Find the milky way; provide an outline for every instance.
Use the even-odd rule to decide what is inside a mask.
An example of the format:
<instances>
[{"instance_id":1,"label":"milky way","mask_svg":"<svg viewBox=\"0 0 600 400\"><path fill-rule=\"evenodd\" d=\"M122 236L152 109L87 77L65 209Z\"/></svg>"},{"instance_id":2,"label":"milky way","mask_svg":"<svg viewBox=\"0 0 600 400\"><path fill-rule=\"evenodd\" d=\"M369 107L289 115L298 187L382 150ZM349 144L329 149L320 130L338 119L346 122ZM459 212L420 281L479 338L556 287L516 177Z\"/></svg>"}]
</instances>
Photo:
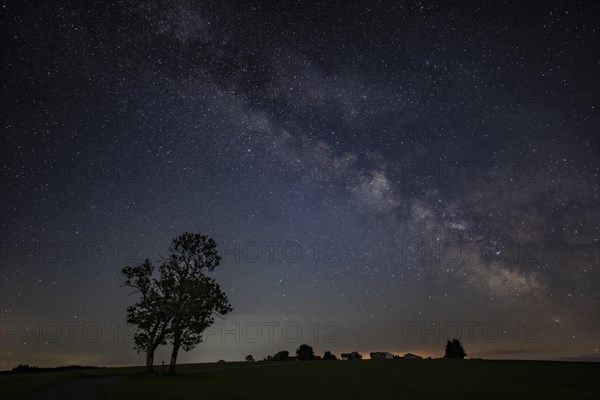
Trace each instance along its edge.
<instances>
[{"instance_id":1,"label":"milky way","mask_svg":"<svg viewBox=\"0 0 600 400\"><path fill-rule=\"evenodd\" d=\"M441 357L446 338L461 337L469 356L489 358L597 358L599 353L599 238L598 35L598 6L590 2L506 2L433 5L405 2L331 3L295 2L270 4L132 1L113 4L4 4L2 15L1 273L0 290L2 328L1 369L28 362L43 366L76 363L102 365L139 364L143 359L132 350L131 329L125 323L125 309L134 299L121 284L120 268L147 258L159 260L173 237L188 230L214 236L224 259L215 274L235 311L208 330L205 343L181 357L183 362L239 360L251 352L258 359L308 342L317 352L386 351Z\"/></svg>"}]
</instances>

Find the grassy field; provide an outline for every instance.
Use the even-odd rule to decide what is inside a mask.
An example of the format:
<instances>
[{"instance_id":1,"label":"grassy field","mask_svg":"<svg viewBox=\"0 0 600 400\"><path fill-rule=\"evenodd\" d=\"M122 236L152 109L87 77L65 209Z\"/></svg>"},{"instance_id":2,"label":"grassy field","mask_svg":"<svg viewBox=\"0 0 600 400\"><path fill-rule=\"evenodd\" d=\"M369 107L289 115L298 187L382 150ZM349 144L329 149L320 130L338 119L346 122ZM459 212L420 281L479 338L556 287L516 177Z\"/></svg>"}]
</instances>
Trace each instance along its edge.
<instances>
[{"instance_id":1,"label":"grassy field","mask_svg":"<svg viewBox=\"0 0 600 400\"><path fill-rule=\"evenodd\" d=\"M117 375L131 375L143 371L143 367L125 367L121 368L106 368L88 369L77 371L46 372L9 375L0 375L0 396L2 400L16 400L22 395L43 386L54 382L81 378L98 376Z\"/></svg>"},{"instance_id":2,"label":"grassy field","mask_svg":"<svg viewBox=\"0 0 600 400\"><path fill-rule=\"evenodd\" d=\"M221 363L180 365L179 376L143 375L140 368L111 368L83 371L84 376L126 374L130 376L110 385L108 391L110 400L141 399L177 400L202 398L219 399L262 399L269 398L304 399L354 399L377 398L411 399L418 398L504 399L508 398L527 399L597 399L600 394L600 384L597 378L600 372L600 363L516 361L466 360L367 360L365 361ZM79 372L60 372L0 377L1 399L16 399L21 393L55 380L78 378Z\"/></svg>"},{"instance_id":3,"label":"grassy field","mask_svg":"<svg viewBox=\"0 0 600 400\"><path fill-rule=\"evenodd\" d=\"M383 398L407 399L422 398L500 399L514 398L539 399L563 398L568 399L597 399L600 393L600 385L597 378L600 374L600 364L555 362L464 360L373 360L369 361L307 362L259 362L252 365L235 365L209 370L192 370L178 377L166 377L132 376L109 387L110 400L132 399L167 399L171 400L204 398L217 399L256 399L275 398L298 399L350 399Z\"/></svg>"},{"instance_id":4,"label":"grassy field","mask_svg":"<svg viewBox=\"0 0 600 400\"><path fill-rule=\"evenodd\" d=\"M0 375L0 398L3 400L15 400L24 394L44 386L55 382L83 378L113 375L124 375L135 376L143 373L145 367L119 367L117 368L104 368L86 369L75 371L45 372L8 375ZM229 363L225 364L221 363L185 364L178 366L178 372L185 374L191 370L203 370L215 368L230 367L233 365L247 365L247 363L240 362L238 363ZM160 372L161 366L156 366L156 370Z\"/></svg>"}]
</instances>

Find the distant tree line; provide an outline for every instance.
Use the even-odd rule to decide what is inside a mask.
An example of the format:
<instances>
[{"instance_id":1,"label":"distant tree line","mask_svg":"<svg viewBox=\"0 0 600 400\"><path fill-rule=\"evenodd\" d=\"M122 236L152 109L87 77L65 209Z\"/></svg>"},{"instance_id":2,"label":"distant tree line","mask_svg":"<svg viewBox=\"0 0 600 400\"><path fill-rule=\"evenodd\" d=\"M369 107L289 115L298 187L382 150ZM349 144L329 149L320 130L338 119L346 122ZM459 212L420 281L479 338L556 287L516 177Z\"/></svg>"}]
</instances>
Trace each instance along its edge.
<instances>
[{"instance_id":1,"label":"distant tree line","mask_svg":"<svg viewBox=\"0 0 600 400\"><path fill-rule=\"evenodd\" d=\"M291 357L289 351L280 351L272 356L268 356L263 360L268 361L292 361L297 360L301 361L320 360L337 360L337 357L329 351L325 351L324 356L315 356L314 351L312 347L306 344L302 344L296 351L296 355Z\"/></svg>"},{"instance_id":2,"label":"distant tree line","mask_svg":"<svg viewBox=\"0 0 600 400\"><path fill-rule=\"evenodd\" d=\"M306 344L302 344L296 351L296 355L291 357L289 351L280 351L271 356L268 356L263 360L268 361L293 361L298 360L302 361L315 360L337 360L337 357L329 351L325 351L324 355L321 357L315 355L312 347ZM451 359L464 359L467 355L462 345L458 339L454 339L452 340L448 340L445 350L444 358ZM357 351L342 354L342 359L355 360L360 360L364 357ZM393 356L394 359L413 358L421 359L421 357L408 353L403 357L397 355ZM246 357L246 361L254 361L253 357L250 355Z\"/></svg>"}]
</instances>

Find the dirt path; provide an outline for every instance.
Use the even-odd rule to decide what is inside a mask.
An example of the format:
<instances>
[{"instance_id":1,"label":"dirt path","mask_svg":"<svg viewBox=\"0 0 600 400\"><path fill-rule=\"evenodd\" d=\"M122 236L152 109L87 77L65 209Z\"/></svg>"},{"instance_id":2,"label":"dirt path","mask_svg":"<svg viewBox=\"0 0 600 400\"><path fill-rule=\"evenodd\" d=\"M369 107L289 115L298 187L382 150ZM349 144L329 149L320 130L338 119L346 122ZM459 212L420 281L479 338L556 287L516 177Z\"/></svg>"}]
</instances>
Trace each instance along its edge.
<instances>
[{"instance_id":1,"label":"dirt path","mask_svg":"<svg viewBox=\"0 0 600 400\"><path fill-rule=\"evenodd\" d=\"M20 398L20 400L85 400L105 400L105 395L106 385L117 380L126 377L123 375L118 376L92 377L54 383L36 390Z\"/></svg>"}]
</instances>

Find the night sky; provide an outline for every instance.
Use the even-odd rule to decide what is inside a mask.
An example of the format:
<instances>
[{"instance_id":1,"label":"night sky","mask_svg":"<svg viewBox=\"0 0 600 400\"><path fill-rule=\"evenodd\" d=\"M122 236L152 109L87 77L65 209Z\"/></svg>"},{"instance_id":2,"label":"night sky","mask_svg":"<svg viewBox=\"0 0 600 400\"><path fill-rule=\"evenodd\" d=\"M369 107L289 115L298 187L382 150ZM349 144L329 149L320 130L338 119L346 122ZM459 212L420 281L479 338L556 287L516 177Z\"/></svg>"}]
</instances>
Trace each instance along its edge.
<instances>
[{"instance_id":1,"label":"night sky","mask_svg":"<svg viewBox=\"0 0 600 400\"><path fill-rule=\"evenodd\" d=\"M113 4L3 2L1 21L2 78L0 314L1 318L0 369L24 363L46 366L71 364L104 365L143 364L143 358L132 349L131 328L125 324L125 308L136 300L122 284L121 268L148 258L158 261L174 237L187 231L207 234L216 239L224 259L214 274L235 310L207 331L206 342L179 357L182 362L241 360L249 353L257 359L307 343L317 352L384 351L442 357L446 338L460 337L470 357L524 359L599 358L599 108L598 5L593 2L374 2L190 2L126 1ZM169 345L157 353L155 361L168 360Z\"/></svg>"}]
</instances>

